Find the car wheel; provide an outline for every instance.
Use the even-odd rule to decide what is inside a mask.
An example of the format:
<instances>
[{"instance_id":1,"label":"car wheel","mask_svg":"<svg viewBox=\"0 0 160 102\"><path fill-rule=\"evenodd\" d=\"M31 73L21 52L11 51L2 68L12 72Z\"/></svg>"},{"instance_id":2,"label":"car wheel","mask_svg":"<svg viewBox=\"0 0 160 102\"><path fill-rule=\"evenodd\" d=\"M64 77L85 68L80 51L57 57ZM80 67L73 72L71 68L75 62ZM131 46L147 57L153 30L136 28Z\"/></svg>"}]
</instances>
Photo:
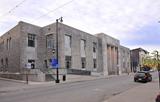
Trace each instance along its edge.
<instances>
[{"instance_id":1,"label":"car wheel","mask_svg":"<svg viewBox=\"0 0 160 102\"><path fill-rule=\"evenodd\" d=\"M149 81L151 82L152 81L152 77L150 77Z\"/></svg>"},{"instance_id":2,"label":"car wheel","mask_svg":"<svg viewBox=\"0 0 160 102\"><path fill-rule=\"evenodd\" d=\"M145 80L144 83L147 83L148 81L149 80Z\"/></svg>"},{"instance_id":3,"label":"car wheel","mask_svg":"<svg viewBox=\"0 0 160 102\"><path fill-rule=\"evenodd\" d=\"M134 78L134 82L137 82L136 78L135 80Z\"/></svg>"}]
</instances>

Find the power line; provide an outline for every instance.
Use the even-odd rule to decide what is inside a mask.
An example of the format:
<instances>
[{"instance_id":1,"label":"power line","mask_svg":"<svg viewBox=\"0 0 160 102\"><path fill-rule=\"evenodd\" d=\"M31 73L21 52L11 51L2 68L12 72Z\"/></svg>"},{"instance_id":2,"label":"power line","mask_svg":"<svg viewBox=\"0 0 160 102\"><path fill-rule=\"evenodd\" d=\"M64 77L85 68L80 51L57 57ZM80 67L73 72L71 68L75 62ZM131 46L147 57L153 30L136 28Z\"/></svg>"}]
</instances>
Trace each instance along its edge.
<instances>
[{"instance_id":1,"label":"power line","mask_svg":"<svg viewBox=\"0 0 160 102\"><path fill-rule=\"evenodd\" d=\"M52 10L51 10L45 14L42 15L33 20L33 22L34 22L39 19L53 12L54 12L59 9L69 4L74 1L76 0L72 0L70 1L69 1L63 4Z\"/></svg>"},{"instance_id":2,"label":"power line","mask_svg":"<svg viewBox=\"0 0 160 102\"><path fill-rule=\"evenodd\" d=\"M5 13L1 16L0 17L1 18L11 13L22 4L27 0L24 0L19 3L14 7L7 12Z\"/></svg>"},{"instance_id":3,"label":"power line","mask_svg":"<svg viewBox=\"0 0 160 102\"><path fill-rule=\"evenodd\" d=\"M69 4L74 1L76 0L71 0L63 4L52 10L51 10L45 14L44 14L40 16L31 22L34 22L43 17L53 12L54 12L59 9ZM0 19L2 16L7 16L5 15L9 14L23 3L27 0L24 0L18 4L7 12L1 16L0 15ZM0 22L0 23L4 23L2 22Z\"/></svg>"},{"instance_id":4,"label":"power line","mask_svg":"<svg viewBox=\"0 0 160 102\"><path fill-rule=\"evenodd\" d=\"M76 0L71 0L63 4L52 10L51 10L45 14L42 15L35 19L33 22L36 20L37 20L53 12L54 12L59 9L69 4L74 1ZM1 19L4 15L5 16L11 13L22 4L27 0L24 0L18 4L7 12L5 13L1 16L0 17ZM3 24L5 23L0 21L1 24Z\"/></svg>"}]
</instances>

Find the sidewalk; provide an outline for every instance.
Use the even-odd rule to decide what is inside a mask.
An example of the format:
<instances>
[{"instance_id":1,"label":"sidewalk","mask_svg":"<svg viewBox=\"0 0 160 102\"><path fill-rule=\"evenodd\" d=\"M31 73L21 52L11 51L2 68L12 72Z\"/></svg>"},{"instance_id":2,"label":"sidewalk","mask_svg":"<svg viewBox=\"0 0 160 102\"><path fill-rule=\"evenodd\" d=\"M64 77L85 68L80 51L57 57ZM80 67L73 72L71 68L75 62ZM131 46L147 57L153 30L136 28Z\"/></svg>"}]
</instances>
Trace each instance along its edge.
<instances>
[{"instance_id":1,"label":"sidewalk","mask_svg":"<svg viewBox=\"0 0 160 102\"><path fill-rule=\"evenodd\" d=\"M154 81L141 85L129 90L122 93L118 95L112 97L105 101L103 102L155 102L155 99L157 95L159 92L159 87L158 80L157 80L155 81Z\"/></svg>"},{"instance_id":2,"label":"sidewalk","mask_svg":"<svg viewBox=\"0 0 160 102\"><path fill-rule=\"evenodd\" d=\"M27 89L36 87L40 87L54 85L56 84L53 82L29 82L29 84L26 84L26 81L16 80L10 79L0 78L0 94L3 93L15 91ZM3 80L4 83L2 83Z\"/></svg>"},{"instance_id":3,"label":"sidewalk","mask_svg":"<svg viewBox=\"0 0 160 102\"><path fill-rule=\"evenodd\" d=\"M117 77L117 75L105 76L91 76L75 75L67 75L66 80L67 81L64 81L60 80L60 83L55 83L55 81L43 82L35 82L29 81L27 85L26 82L26 81L19 80L9 79L4 78L0 78L0 82L2 80L7 81L11 83L11 85L1 85L3 83L0 83L0 94L2 92L7 92L21 90L30 88L39 87L51 86L61 84L70 83L81 82L94 80L98 79L107 78ZM17 85L18 84L13 84L12 86L12 82L15 83L20 83ZM125 75L127 75L126 73Z\"/></svg>"},{"instance_id":4,"label":"sidewalk","mask_svg":"<svg viewBox=\"0 0 160 102\"><path fill-rule=\"evenodd\" d=\"M126 72L125 74L117 75L101 76L92 76L78 75L67 75L67 80L63 82L64 81L60 81L63 83L76 82L87 81L99 79L105 78L106 79L114 77L122 76L126 76L124 75L128 76L128 75ZM134 73L130 73L130 76L134 75Z\"/></svg>"}]
</instances>

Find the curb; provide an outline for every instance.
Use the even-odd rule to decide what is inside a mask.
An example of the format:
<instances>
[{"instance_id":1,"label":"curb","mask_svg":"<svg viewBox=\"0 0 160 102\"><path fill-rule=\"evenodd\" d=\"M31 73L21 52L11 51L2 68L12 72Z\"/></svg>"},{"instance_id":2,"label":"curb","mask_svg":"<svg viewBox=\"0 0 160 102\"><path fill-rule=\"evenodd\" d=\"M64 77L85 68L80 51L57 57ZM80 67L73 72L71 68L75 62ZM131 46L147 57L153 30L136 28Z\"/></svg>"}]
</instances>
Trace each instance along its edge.
<instances>
[{"instance_id":1,"label":"curb","mask_svg":"<svg viewBox=\"0 0 160 102\"><path fill-rule=\"evenodd\" d=\"M72 83L79 82L90 81L100 79L107 79L120 76L132 76L132 74L126 75L128 74L124 74L120 75L116 75L104 76L100 77L102 76L98 77L100 76L96 77L98 76L90 76L95 78L91 79L86 79L78 80L74 80L74 77L72 82L72 80L66 81L62 81L62 83ZM26 84L26 81L24 80L19 80L4 78L0 77L0 80L13 81L13 82L22 83ZM46 82L37 82L29 81L29 85L40 84L46 84L51 83L54 81Z\"/></svg>"},{"instance_id":2,"label":"curb","mask_svg":"<svg viewBox=\"0 0 160 102\"><path fill-rule=\"evenodd\" d=\"M20 83L26 83L26 81L22 80L18 80L5 78L0 77L0 80L10 81Z\"/></svg>"},{"instance_id":3,"label":"curb","mask_svg":"<svg viewBox=\"0 0 160 102\"><path fill-rule=\"evenodd\" d=\"M18 86L20 87L15 86L11 87L5 87L0 89L0 93L11 92L21 90L28 89L36 87L44 87L52 85L56 85L61 84L61 85L71 83L77 83L82 82L93 81L99 79L109 79L114 77L123 76L128 76L126 75L122 74L124 75L120 75L116 76L118 75L107 76L99 77L95 77L91 79L90 77L90 79L88 78L89 79L75 80L63 81L60 83L55 83L55 81L45 82L35 82L29 81L28 85L27 83L26 85L26 81L20 80L16 80L12 79L2 78L0 76L0 80L12 81L15 82L20 83L24 83L24 86Z\"/></svg>"}]
</instances>

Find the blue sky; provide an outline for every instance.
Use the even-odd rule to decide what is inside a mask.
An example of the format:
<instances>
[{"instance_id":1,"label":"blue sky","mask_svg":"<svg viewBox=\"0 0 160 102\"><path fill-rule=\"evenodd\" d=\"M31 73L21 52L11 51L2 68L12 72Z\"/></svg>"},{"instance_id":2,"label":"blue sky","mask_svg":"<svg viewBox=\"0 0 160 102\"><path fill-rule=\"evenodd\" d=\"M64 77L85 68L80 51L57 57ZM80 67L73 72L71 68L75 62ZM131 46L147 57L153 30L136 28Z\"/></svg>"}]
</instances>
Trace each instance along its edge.
<instances>
[{"instance_id":1,"label":"blue sky","mask_svg":"<svg viewBox=\"0 0 160 102\"><path fill-rule=\"evenodd\" d=\"M127 39L127 38L121 41L123 43L127 45L127 46L131 46L140 45L143 47L143 46L146 47L146 46L150 48L147 49L152 50L153 48L158 50L160 45L160 23L157 23L156 21L154 22L153 22L147 25L145 25L142 27L136 30L134 30L129 33L130 35L134 35L134 37L132 38Z\"/></svg>"},{"instance_id":2,"label":"blue sky","mask_svg":"<svg viewBox=\"0 0 160 102\"><path fill-rule=\"evenodd\" d=\"M54 22L58 18L62 16L64 20L64 24L66 24L89 33L94 34L102 32L107 34L120 40L121 44L131 49L141 47L149 51L154 50L160 50L160 23L157 22L160 21L160 0L97 0L42 0L0 0L0 36L6 32L13 27L20 21L24 21L30 23L41 26L44 26Z\"/></svg>"}]
</instances>

